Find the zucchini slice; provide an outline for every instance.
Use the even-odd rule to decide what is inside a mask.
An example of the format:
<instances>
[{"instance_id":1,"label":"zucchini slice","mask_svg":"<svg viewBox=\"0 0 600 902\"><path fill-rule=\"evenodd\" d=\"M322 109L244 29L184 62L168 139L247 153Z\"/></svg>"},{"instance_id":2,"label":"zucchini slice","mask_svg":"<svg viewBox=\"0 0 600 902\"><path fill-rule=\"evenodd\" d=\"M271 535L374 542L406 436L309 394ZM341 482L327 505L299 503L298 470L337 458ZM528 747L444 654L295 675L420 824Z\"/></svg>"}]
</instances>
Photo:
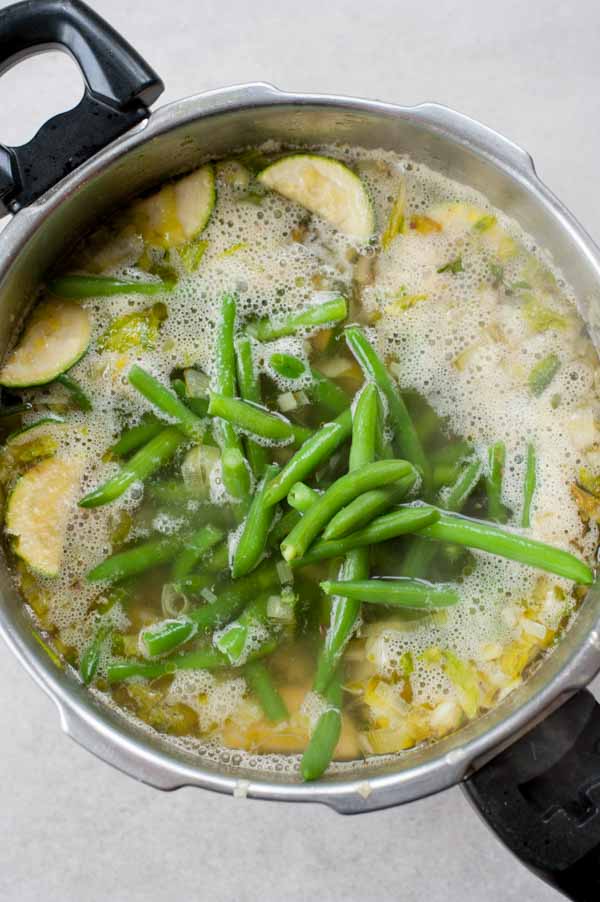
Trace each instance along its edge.
<instances>
[{"instance_id":1,"label":"zucchini slice","mask_svg":"<svg viewBox=\"0 0 600 902\"><path fill-rule=\"evenodd\" d=\"M258 179L262 184L320 216L339 230L362 241L368 240L374 232L375 220L373 208L365 187L361 179L342 163L333 159L313 154L298 154L286 157L270 165L259 174Z\"/></svg>"},{"instance_id":2,"label":"zucchini slice","mask_svg":"<svg viewBox=\"0 0 600 902\"><path fill-rule=\"evenodd\" d=\"M144 239L149 245L166 248L176 247L187 242L202 232L208 223L216 202L216 193L214 169L211 164L206 164L197 170L173 183L167 184L154 194L135 204L132 210L135 224Z\"/></svg>"},{"instance_id":3,"label":"zucchini slice","mask_svg":"<svg viewBox=\"0 0 600 902\"><path fill-rule=\"evenodd\" d=\"M72 367L83 355L89 346L91 334L91 321L89 313L75 302L66 300L45 301L37 307L28 321L18 344L8 355L0 372L0 385L12 388L23 388L47 384Z\"/></svg>"},{"instance_id":4,"label":"zucchini slice","mask_svg":"<svg viewBox=\"0 0 600 902\"><path fill-rule=\"evenodd\" d=\"M7 447L18 447L22 445L36 440L48 434L52 426L59 425L64 425L64 418L57 416L44 417L9 434L6 440Z\"/></svg>"},{"instance_id":5,"label":"zucchini slice","mask_svg":"<svg viewBox=\"0 0 600 902\"><path fill-rule=\"evenodd\" d=\"M17 482L8 500L6 514L6 530L14 539L14 551L32 570L49 577L57 577L62 563L64 540L69 516L75 503L82 472L82 462L54 457L42 461L31 468Z\"/></svg>"}]
</instances>

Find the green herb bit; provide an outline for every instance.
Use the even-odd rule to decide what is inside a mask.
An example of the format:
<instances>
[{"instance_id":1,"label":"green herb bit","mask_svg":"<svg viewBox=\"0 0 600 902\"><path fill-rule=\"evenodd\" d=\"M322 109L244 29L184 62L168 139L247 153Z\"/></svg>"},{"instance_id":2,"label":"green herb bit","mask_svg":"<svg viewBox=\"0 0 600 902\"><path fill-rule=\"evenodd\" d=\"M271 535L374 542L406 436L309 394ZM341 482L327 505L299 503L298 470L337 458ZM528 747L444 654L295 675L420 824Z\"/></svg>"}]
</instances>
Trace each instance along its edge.
<instances>
[{"instance_id":1,"label":"green herb bit","mask_svg":"<svg viewBox=\"0 0 600 902\"><path fill-rule=\"evenodd\" d=\"M486 214L481 217L474 223L473 228L476 231L482 233L487 231L493 227L497 223L497 219L494 215Z\"/></svg>"},{"instance_id":2,"label":"green herb bit","mask_svg":"<svg viewBox=\"0 0 600 902\"><path fill-rule=\"evenodd\" d=\"M531 392L534 396L539 397L551 383L561 367L561 362L557 355L553 353L548 355L540 361L531 369L528 379L528 384Z\"/></svg>"},{"instance_id":3,"label":"green herb bit","mask_svg":"<svg viewBox=\"0 0 600 902\"><path fill-rule=\"evenodd\" d=\"M185 244L177 248L177 252L187 272L192 273L198 270L199 266L208 247L208 241L203 239L196 238Z\"/></svg>"},{"instance_id":4,"label":"green herb bit","mask_svg":"<svg viewBox=\"0 0 600 902\"><path fill-rule=\"evenodd\" d=\"M454 274L464 272L464 269L462 261L462 257L459 256L453 260L447 263L441 267L437 269L437 273L444 273L448 272Z\"/></svg>"}]
</instances>

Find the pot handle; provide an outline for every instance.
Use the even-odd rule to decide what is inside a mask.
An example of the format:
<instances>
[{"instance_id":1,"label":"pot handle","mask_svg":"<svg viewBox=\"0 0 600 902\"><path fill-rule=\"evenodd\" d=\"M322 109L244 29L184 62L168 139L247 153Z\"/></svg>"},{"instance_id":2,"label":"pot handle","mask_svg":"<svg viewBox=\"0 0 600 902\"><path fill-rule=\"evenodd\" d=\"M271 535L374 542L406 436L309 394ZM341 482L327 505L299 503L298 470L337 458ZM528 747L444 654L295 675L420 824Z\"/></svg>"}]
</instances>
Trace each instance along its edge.
<instances>
[{"instance_id":1,"label":"pot handle","mask_svg":"<svg viewBox=\"0 0 600 902\"><path fill-rule=\"evenodd\" d=\"M103 147L149 115L148 107L164 90L163 83L154 71L114 29L81 0L25 0L0 11L0 75L21 60L49 49L62 49L74 57L85 79L85 91L81 102L74 108L56 116L44 124L30 142L18 147L0 146L0 213L15 212L31 203Z\"/></svg>"},{"instance_id":2,"label":"pot handle","mask_svg":"<svg viewBox=\"0 0 600 902\"><path fill-rule=\"evenodd\" d=\"M528 867L575 902L597 902L600 898L600 706L589 691L579 692L525 735L471 776L464 785L465 792L483 818L510 850Z\"/></svg>"}]
</instances>

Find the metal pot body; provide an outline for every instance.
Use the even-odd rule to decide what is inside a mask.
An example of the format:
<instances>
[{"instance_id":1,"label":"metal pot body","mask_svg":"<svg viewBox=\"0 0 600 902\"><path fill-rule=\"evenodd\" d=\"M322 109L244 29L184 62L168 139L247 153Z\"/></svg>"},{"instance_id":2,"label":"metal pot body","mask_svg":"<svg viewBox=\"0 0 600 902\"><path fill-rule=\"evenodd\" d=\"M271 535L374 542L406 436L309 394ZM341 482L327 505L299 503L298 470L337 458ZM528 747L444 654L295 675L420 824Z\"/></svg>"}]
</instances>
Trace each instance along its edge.
<instances>
[{"instance_id":1,"label":"metal pot body","mask_svg":"<svg viewBox=\"0 0 600 902\"><path fill-rule=\"evenodd\" d=\"M0 353L13 338L45 269L105 216L134 195L208 160L272 139L294 146L345 143L406 153L443 174L482 191L492 203L512 217L550 253L581 301L581 312L593 336L599 334L600 288L600 251L577 222L538 179L528 154L496 133L466 117L433 103L409 108L343 97L285 94L268 85L254 84L203 94L167 106L104 149L35 202L17 213L2 233L0 268ZM0 564L0 631L23 665L57 705L63 730L93 753L137 779L166 790L190 784L226 793L242 788L247 796L275 800L323 802L343 813L357 813L407 802L443 789L465 778L593 678L600 667L600 593L592 588L572 628L527 681L489 713L440 742L385 760L349 765L309 786L272 772L242 769L224 760L219 766L177 749L166 740L134 725L82 686L74 673L56 668L32 636L30 620L2 560Z\"/></svg>"}]
</instances>

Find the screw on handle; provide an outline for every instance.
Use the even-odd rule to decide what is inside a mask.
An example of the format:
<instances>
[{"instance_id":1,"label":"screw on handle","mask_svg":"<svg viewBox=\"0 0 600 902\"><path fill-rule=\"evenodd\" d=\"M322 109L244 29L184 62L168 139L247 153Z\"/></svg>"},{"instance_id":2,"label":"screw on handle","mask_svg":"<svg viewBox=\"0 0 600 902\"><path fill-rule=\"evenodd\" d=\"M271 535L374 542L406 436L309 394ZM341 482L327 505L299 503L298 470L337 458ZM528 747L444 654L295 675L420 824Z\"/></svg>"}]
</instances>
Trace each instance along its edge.
<instances>
[{"instance_id":1,"label":"screw on handle","mask_svg":"<svg viewBox=\"0 0 600 902\"><path fill-rule=\"evenodd\" d=\"M485 820L509 849L542 878L576 902L598 902L600 898L600 706L588 691L580 691L533 729L469 778L465 785L466 793Z\"/></svg>"},{"instance_id":2,"label":"screw on handle","mask_svg":"<svg viewBox=\"0 0 600 902\"><path fill-rule=\"evenodd\" d=\"M155 72L129 44L106 22L81 0L26 0L0 11L0 75L24 58L49 49L57 48L70 53L78 63L85 80L85 93L78 106L47 121L29 143L16 148L0 145L0 212L14 212L33 201L110 142L148 116L148 107L164 91L164 85Z\"/></svg>"}]
</instances>

